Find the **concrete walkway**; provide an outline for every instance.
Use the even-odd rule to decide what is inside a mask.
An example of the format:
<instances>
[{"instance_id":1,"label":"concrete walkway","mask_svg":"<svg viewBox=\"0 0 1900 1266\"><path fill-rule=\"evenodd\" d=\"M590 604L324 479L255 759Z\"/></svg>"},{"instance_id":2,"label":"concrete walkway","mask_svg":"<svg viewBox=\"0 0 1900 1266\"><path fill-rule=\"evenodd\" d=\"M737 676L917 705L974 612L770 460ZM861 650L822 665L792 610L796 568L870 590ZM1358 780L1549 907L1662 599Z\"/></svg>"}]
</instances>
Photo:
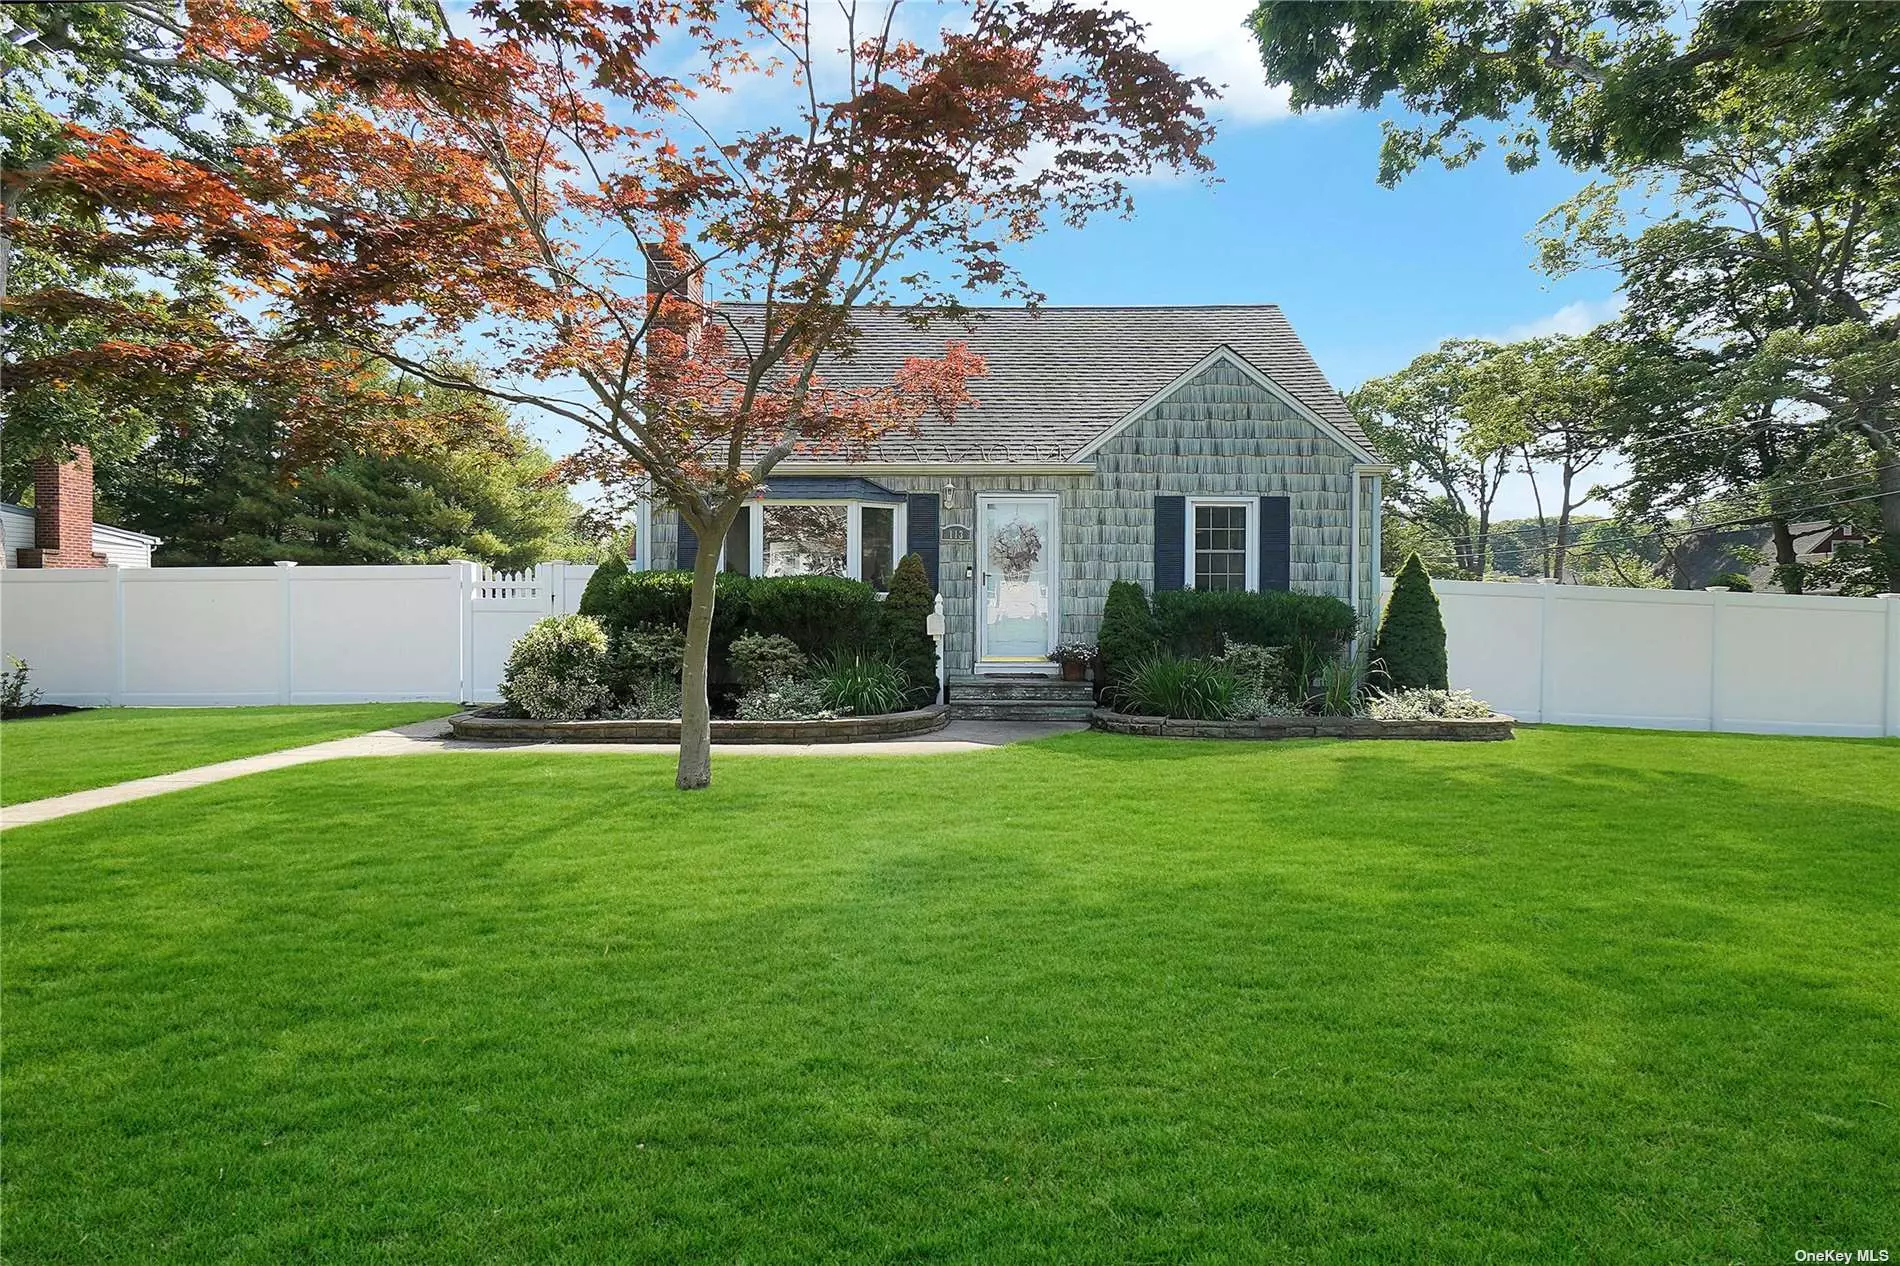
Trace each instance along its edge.
<instances>
[{"instance_id":1,"label":"concrete walkway","mask_svg":"<svg viewBox=\"0 0 1900 1266\"><path fill-rule=\"evenodd\" d=\"M445 717L361 735L237 759L0 808L0 830L52 820L96 809L291 766L348 758L400 756L439 752L474 752L498 755L514 752L572 755L635 754L674 754L676 744L490 743L453 739ZM955 721L928 737L825 744L716 745L715 760L730 756L930 755L976 751L1088 728L1082 723L1044 722Z\"/></svg>"}]
</instances>

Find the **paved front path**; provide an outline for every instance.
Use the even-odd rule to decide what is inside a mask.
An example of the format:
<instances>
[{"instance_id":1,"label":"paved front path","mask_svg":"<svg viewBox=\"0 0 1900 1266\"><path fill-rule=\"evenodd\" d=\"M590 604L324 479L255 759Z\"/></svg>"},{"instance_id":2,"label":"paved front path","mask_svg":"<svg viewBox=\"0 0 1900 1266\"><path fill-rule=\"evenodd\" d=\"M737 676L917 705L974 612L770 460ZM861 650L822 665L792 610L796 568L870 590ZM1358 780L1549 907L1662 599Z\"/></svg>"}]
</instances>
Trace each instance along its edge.
<instances>
[{"instance_id":1,"label":"paved front path","mask_svg":"<svg viewBox=\"0 0 1900 1266\"><path fill-rule=\"evenodd\" d=\"M432 752L533 753L575 755L675 753L676 744L491 743L452 739L446 718L438 718L373 733L242 758L0 808L0 829L22 826L275 769L336 759L409 755ZM825 744L716 745L715 758L731 755L795 756L924 755L974 751L1088 728L1082 723L1036 722L955 721L928 737Z\"/></svg>"}]
</instances>

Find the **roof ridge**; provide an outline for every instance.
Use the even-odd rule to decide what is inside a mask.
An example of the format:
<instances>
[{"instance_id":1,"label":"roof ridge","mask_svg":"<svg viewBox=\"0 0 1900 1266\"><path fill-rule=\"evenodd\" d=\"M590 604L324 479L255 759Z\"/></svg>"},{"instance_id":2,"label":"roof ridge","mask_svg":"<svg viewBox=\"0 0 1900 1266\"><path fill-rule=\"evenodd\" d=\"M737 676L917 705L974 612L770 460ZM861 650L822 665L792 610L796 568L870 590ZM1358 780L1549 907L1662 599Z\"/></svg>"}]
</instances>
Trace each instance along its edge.
<instances>
[{"instance_id":1,"label":"roof ridge","mask_svg":"<svg viewBox=\"0 0 1900 1266\"><path fill-rule=\"evenodd\" d=\"M821 372L845 385L884 380L906 355L934 355L944 339L966 338L988 363L990 373L971 390L980 403L950 427L924 421L906 438L889 437L878 445L881 454L944 448L1029 459L1045 444L1061 444L1073 451L1122 417L1126 411L1215 348L1223 348L1234 363L1360 446L1367 442L1338 394L1279 304L1192 305L1052 305L1034 310L1020 306L972 308L961 319L898 304L865 304L849 314L860 335L821 360ZM744 299L721 303L726 321L741 329L763 319L763 305Z\"/></svg>"},{"instance_id":2,"label":"roof ridge","mask_svg":"<svg viewBox=\"0 0 1900 1266\"><path fill-rule=\"evenodd\" d=\"M1205 311L1236 310L1255 311L1265 309L1281 311L1281 305L1276 302L1252 303L1183 304L1179 303L1135 304L1045 304L1032 308L1022 305L974 305L964 308L968 312L997 312L1030 314L1053 311L1103 312L1108 311ZM708 305L716 308L722 306L763 307L761 301L750 299L714 299ZM915 305L884 302L855 305L854 311L879 308L907 311Z\"/></svg>"}]
</instances>

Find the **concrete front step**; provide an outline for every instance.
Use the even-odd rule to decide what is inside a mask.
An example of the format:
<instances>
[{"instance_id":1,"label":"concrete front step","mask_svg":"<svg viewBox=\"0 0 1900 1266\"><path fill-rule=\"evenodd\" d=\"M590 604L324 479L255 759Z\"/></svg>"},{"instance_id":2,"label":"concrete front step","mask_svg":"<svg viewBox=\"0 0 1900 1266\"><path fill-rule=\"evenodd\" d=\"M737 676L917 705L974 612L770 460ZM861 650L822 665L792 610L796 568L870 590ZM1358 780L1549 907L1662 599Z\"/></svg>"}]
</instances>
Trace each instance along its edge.
<instances>
[{"instance_id":1,"label":"concrete front step","mask_svg":"<svg viewBox=\"0 0 1900 1266\"><path fill-rule=\"evenodd\" d=\"M948 697L952 701L986 702L1012 700L1072 703L1093 700L1093 687L1088 681L1070 682L1057 678L1030 676L953 677L948 684Z\"/></svg>"},{"instance_id":2,"label":"concrete front step","mask_svg":"<svg viewBox=\"0 0 1900 1266\"><path fill-rule=\"evenodd\" d=\"M1064 703L1029 700L991 702L953 701L950 705L950 713L954 720L1051 721L1088 722L1094 707L1092 702Z\"/></svg>"}]
</instances>

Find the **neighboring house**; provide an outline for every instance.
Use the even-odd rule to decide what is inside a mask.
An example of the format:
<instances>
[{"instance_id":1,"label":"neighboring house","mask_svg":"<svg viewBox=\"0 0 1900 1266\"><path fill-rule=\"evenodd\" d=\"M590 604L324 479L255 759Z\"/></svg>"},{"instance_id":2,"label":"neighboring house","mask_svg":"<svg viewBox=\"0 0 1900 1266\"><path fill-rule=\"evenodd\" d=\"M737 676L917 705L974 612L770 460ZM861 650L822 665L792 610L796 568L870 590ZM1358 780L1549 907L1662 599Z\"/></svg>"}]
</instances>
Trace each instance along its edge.
<instances>
[{"instance_id":1,"label":"neighboring house","mask_svg":"<svg viewBox=\"0 0 1900 1266\"><path fill-rule=\"evenodd\" d=\"M149 567L158 538L93 521L93 476L90 455L82 449L67 463L35 462L35 506L30 508L0 502L0 566L25 568Z\"/></svg>"},{"instance_id":2,"label":"neighboring house","mask_svg":"<svg viewBox=\"0 0 1900 1266\"><path fill-rule=\"evenodd\" d=\"M978 402L949 425L934 420L878 441L861 460L801 453L781 464L720 545L724 569L755 575L821 572L886 583L896 557L917 552L945 601L945 664L953 684L962 676L1056 672L1046 657L1061 640L1094 641L1109 583L1129 579L1148 589L1285 589L1334 595L1353 604L1368 627L1377 609L1381 480L1388 473L1277 305L1248 306L979 309L969 324L938 322L919 330L897 310L872 308L854 314L861 334L850 357L820 367L831 385L886 383L907 356L940 356L947 340L960 339L987 361L988 373L969 385ZM656 505L641 510L637 567L689 568L702 547L671 509ZM759 320L757 306L722 303L718 311L742 324Z\"/></svg>"},{"instance_id":3,"label":"neighboring house","mask_svg":"<svg viewBox=\"0 0 1900 1266\"><path fill-rule=\"evenodd\" d=\"M1808 568L1830 561L1836 548L1842 545L1864 545L1869 543L1868 536L1854 528L1829 521L1812 521L1790 524L1790 531L1795 547L1797 563ZM1761 529L1762 542L1758 551L1764 561L1751 567L1743 567L1757 591L1779 590L1772 536L1768 530ZM1808 588L1809 593L1825 593L1831 591L1824 588Z\"/></svg>"}]
</instances>

